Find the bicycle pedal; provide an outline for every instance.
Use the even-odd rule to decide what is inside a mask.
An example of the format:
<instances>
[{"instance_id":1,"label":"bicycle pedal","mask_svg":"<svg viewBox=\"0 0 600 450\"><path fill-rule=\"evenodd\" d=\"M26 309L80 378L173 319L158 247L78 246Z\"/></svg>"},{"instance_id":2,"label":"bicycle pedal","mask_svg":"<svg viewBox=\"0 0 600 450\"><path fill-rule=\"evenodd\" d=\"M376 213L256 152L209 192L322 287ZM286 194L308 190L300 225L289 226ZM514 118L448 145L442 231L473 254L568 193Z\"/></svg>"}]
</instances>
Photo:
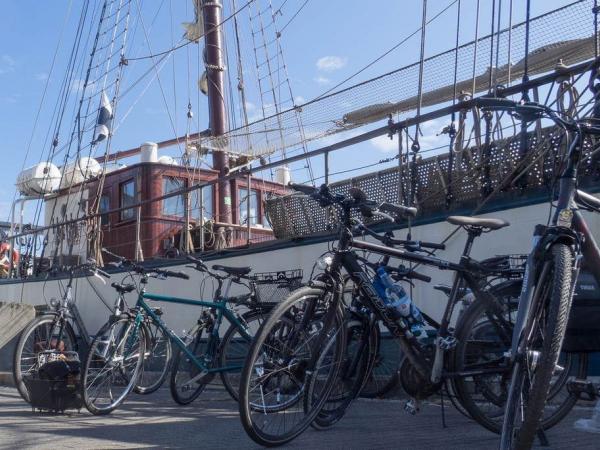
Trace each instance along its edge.
<instances>
[{"instance_id":1,"label":"bicycle pedal","mask_svg":"<svg viewBox=\"0 0 600 450\"><path fill-rule=\"evenodd\" d=\"M420 412L421 408L421 403L419 400L413 399L412 398L406 402L404 407L404 411L412 415L415 415Z\"/></svg>"},{"instance_id":2,"label":"bicycle pedal","mask_svg":"<svg viewBox=\"0 0 600 450\"><path fill-rule=\"evenodd\" d=\"M456 347L458 341L457 340L454 336L449 336L442 338L443 337L438 338L438 346L443 350L450 350Z\"/></svg>"},{"instance_id":3,"label":"bicycle pedal","mask_svg":"<svg viewBox=\"0 0 600 450\"><path fill-rule=\"evenodd\" d=\"M583 380L579 380L575 379L567 382L567 391L571 394L577 395L579 399L583 400L592 401L596 400L598 397L598 391L594 385L591 381Z\"/></svg>"}]
</instances>

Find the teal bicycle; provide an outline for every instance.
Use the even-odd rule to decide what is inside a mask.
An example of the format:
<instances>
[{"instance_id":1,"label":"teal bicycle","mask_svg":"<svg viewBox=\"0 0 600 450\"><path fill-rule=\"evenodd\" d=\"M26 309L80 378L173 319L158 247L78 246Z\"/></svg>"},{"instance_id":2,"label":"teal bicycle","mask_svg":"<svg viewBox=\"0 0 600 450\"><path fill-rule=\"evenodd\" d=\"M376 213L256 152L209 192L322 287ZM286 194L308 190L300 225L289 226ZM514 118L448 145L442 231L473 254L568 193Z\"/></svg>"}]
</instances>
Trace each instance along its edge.
<instances>
[{"instance_id":1,"label":"teal bicycle","mask_svg":"<svg viewBox=\"0 0 600 450\"><path fill-rule=\"evenodd\" d=\"M226 389L234 399L238 399L240 373L254 334L279 298L284 298L296 287L300 287L302 271L284 271L275 273L250 275L251 268L214 265L211 270L199 259L188 256L192 268L207 275L218 283L212 301L197 300L147 293L145 287L149 278L173 278L190 279L186 273L143 267L121 257L118 263L141 275L141 288L135 307L116 318L101 331L94 340L83 370L84 403L93 414L108 414L119 406L127 397L135 385L144 361L146 340L142 324L149 319L167 338L176 350L171 365L170 391L174 400L181 405L187 405L194 401L218 373ZM155 301L202 307L202 312L195 326L182 339L172 332L147 301ZM230 297L229 292L233 284L245 286L247 293ZM222 337L220 330L224 319L230 324ZM270 287L269 295L260 295L260 286ZM238 309L246 309L242 314Z\"/></svg>"}]
</instances>

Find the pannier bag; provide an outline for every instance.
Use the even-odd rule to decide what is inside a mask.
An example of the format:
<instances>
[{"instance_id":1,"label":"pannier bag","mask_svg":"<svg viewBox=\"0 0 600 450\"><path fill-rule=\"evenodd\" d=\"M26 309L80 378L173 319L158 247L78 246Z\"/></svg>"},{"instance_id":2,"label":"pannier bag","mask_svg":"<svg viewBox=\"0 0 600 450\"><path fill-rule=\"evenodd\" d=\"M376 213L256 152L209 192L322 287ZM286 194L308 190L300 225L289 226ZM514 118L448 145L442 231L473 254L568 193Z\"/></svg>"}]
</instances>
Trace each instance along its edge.
<instances>
[{"instance_id":1,"label":"pannier bag","mask_svg":"<svg viewBox=\"0 0 600 450\"><path fill-rule=\"evenodd\" d=\"M81 409L83 405L81 393L80 368L80 362L77 352L44 351L38 354L38 372L23 378L29 394L30 402L33 409L44 410L54 412L63 412L68 409Z\"/></svg>"},{"instance_id":2,"label":"pannier bag","mask_svg":"<svg viewBox=\"0 0 600 450\"><path fill-rule=\"evenodd\" d=\"M576 286L567 329L563 346L563 350L569 352L600 352L600 287L594 276L589 271L581 270L579 274Z\"/></svg>"}]
</instances>

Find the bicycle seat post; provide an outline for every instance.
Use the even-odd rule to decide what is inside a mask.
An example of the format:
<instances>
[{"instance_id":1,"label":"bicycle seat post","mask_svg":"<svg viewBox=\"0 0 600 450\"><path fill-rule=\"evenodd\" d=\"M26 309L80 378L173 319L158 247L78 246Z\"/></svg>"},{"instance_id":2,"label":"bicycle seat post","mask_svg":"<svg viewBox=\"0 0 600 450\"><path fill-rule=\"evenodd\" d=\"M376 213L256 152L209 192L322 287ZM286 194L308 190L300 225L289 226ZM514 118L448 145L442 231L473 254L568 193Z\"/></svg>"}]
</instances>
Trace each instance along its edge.
<instances>
[{"instance_id":1,"label":"bicycle seat post","mask_svg":"<svg viewBox=\"0 0 600 450\"><path fill-rule=\"evenodd\" d=\"M467 226L463 226L468 235L462 255L464 257L469 257L475 239L481 235L483 231L481 227Z\"/></svg>"}]
</instances>

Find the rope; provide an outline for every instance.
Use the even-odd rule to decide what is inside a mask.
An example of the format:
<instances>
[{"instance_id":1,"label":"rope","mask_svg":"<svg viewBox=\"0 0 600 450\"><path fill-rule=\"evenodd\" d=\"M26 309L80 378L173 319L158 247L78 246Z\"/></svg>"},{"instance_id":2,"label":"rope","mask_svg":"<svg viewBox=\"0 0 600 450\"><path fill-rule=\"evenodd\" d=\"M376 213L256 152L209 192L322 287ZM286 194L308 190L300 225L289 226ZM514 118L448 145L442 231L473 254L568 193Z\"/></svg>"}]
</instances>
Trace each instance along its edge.
<instances>
[{"instance_id":1,"label":"rope","mask_svg":"<svg viewBox=\"0 0 600 450\"><path fill-rule=\"evenodd\" d=\"M480 0L477 0L476 13L476 20L474 46L473 60L472 83L472 90L471 95L475 97L476 87L476 77L477 57L479 38L479 30L480 8Z\"/></svg>"},{"instance_id":2,"label":"rope","mask_svg":"<svg viewBox=\"0 0 600 450\"><path fill-rule=\"evenodd\" d=\"M169 49L156 53L152 53L150 49L150 55L132 58L128 58L128 61L132 61L148 59L153 59L160 56L173 52L189 45L198 41L188 41L178 45L177 45ZM209 30L204 32L198 36L198 40L205 36L218 30L222 26L252 4L256 0L249 0L246 4L226 18Z\"/></svg>"},{"instance_id":3,"label":"rope","mask_svg":"<svg viewBox=\"0 0 600 450\"><path fill-rule=\"evenodd\" d=\"M492 3L491 24L490 43L490 48L489 71L489 87L488 92L491 93L492 89L494 73L493 63L494 49L495 20L496 0L493 0Z\"/></svg>"}]
</instances>

